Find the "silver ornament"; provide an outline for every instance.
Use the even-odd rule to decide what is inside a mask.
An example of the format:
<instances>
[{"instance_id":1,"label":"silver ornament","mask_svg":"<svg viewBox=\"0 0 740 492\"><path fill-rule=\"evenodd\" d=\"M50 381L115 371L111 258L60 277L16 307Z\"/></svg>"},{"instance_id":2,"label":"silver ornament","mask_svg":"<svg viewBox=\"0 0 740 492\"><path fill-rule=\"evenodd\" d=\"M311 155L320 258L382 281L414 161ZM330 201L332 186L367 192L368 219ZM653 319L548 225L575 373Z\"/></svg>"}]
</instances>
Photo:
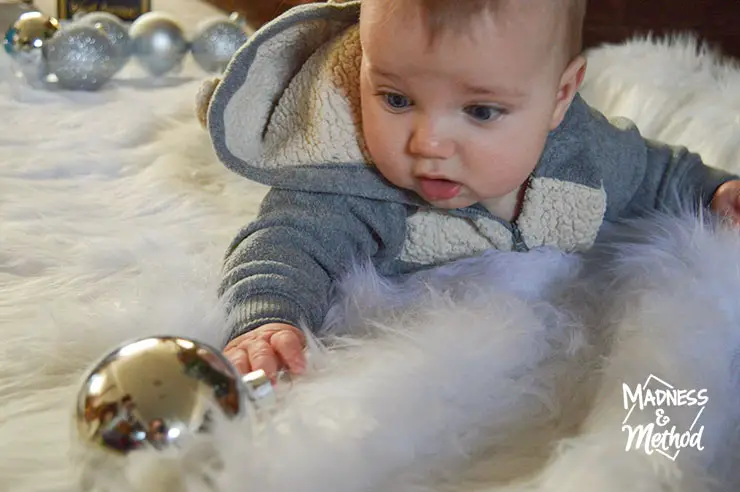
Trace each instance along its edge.
<instances>
[{"instance_id":1,"label":"silver ornament","mask_svg":"<svg viewBox=\"0 0 740 492\"><path fill-rule=\"evenodd\" d=\"M60 28L58 20L54 18L37 11L22 13L16 21L12 23L6 33L3 44L5 49L12 57L23 53L42 49L44 45Z\"/></svg>"},{"instance_id":2,"label":"silver ornament","mask_svg":"<svg viewBox=\"0 0 740 492\"><path fill-rule=\"evenodd\" d=\"M48 43L45 54L49 72L55 75L61 88L73 90L97 90L112 78L117 70L113 46L104 33L94 27L83 25L71 25L57 33Z\"/></svg>"},{"instance_id":3,"label":"silver ornament","mask_svg":"<svg viewBox=\"0 0 740 492\"><path fill-rule=\"evenodd\" d=\"M217 18L205 21L198 26L191 43L192 55L199 66L207 72L218 73L222 72L236 52L247 40L247 35L243 28L236 23L228 19Z\"/></svg>"},{"instance_id":4,"label":"silver ornament","mask_svg":"<svg viewBox=\"0 0 740 492\"><path fill-rule=\"evenodd\" d=\"M155 76L161 76L179 68L189 48L183 29L175 20L168 15L160 12L148 12L137 18L132 24L129 30L134 54L140 64L151 74Z\"/></svg>"},{"instance_id":5,"label":"silver ornament","mask_svg":"<svg viewBox=\"0 0 740 492\"><path fill-rule=\"evenodd\" d=\"M94 12L84 15L79 22L82 24L92 26L101 30L105 33L114 48L114 59L119 71L129 61L132 51L131 41L128 32L128 27L116 16L108 12L101 12Z\"/></svg>"},{"instance_id":6,"label":"silver ornament","mask_svg":"<svg viewBox=\"0 0 740 492\"><path fill-rule=\"evenodd\" d=\"M220 352L204 343L181 337L151 337L124 344L106 356L87 373L78 394L75 419L78 438L91 449L122 454L141 449L161 449L182 444L201 433L208 432L216 418L248 418L251 424L256 424L276 409L275 394L271 383L263 371L255 371L242 376Z\"/></svg>"},{"instance_id":7,"label":"silver ornament","mask_svg":"<svg viewBox=\"0 0 740 492\"><path fill-rule=\"evenodd\" d=\"M47 44L60 29L60 25L57 19L36 11L23 13L10 27L5 34L3 42L5 51L11 56L18 74L25 77L33 83L46 75L46 69L44 61L44 51Z\"/></svg>"}]
</instances>

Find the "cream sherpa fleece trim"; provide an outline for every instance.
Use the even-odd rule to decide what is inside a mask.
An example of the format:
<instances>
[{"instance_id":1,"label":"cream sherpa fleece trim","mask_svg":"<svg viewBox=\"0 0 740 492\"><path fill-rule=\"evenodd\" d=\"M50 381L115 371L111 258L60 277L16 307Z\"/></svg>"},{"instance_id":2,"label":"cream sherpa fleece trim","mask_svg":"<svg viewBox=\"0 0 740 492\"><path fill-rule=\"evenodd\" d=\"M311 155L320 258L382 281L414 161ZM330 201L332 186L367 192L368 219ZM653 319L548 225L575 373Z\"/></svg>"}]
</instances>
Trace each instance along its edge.
<instances>
[{"instance_id":1,"label":"cream sherpa fleece trim","mask_svg":"<svg viewBox=\"0 0 740 492\"><path fill-rule=\"evenodd\" d=\"M592 246L600 229L606 209L606 195L603 189L594 189L578 184L547 178L533 178L527 190L523 209L517 221L522 237L529 248L550 246L566 252L582 251ZM488 249L511 250L513 245L512 233L501 222L485 217L479 217L472 219L454 216L443 210L424 209L409 217L407 224L407 236L399 260L423 264L437 264L476 255Z\"/></svg>"},{"instance_id":2,"label":"cream sherpa fleece trim","mask_svg":"<svg viewBox=\"0 0 740 492\"><path fill-rule=\"evenodd\" d=\"M255 168L276 169L320 163L325 164L369 161L361 141L359 91L359 58L361 52L358 27L353 25L333 36L329 33L337 28L335 24L326 25L320 21L307 21L277 34L256 52L254 65L258 67L270 66L269 70L250 70L246 79L225 109L223 116L226 141L229 151ZM329 41L319 45L291 78L294 62L284 57L301 59L314 40L329 37ZM274 102L270 93L287 80L291 81Z\"/></svg>"},{"instance_id":3,"label":"cream sherpa fleece trim","mask_svg":"<svg viewBox=\"0 0 740 492\"><path fill-rule=\"evenodd\" d=\"M517 221L524 240L529 247L552 246L565 251L578 251L590 248L594 242L604 219L607 203L605 190L591 188L580 184L549 178L540 177L532 180L526 193L522 211Z\"/></svg>"},{"instance_id":4,"label":"cream sherpa fleece trim","mask_svg":"<svg viewBox=\"0 0 740 492\"><path fill-rule=\"evenodd\" d=\"M401 253L399 257L401 261L427 265L439 264L476 255L488 249L511 249L511 235L506 227L494 220L481 217L474 220L454 216L443 210L423 209L409 217L407 221L407 236Z\"/></svg>"},{"instance_id":5,"label":"cream sherpa fleece trim","mask_svg":"<svg viewBox=\"0 0 740 492\"><path fill-rule=\"evenodd\" d=\"M264 144L265 162L274 167L297 166L317 163L356 162L369 161L369 156L363 150L361 120L359 76L361 51L358 26L353 26L316 51L293 79L277 105L267 129Z\"/></svg>"}]
</instances>

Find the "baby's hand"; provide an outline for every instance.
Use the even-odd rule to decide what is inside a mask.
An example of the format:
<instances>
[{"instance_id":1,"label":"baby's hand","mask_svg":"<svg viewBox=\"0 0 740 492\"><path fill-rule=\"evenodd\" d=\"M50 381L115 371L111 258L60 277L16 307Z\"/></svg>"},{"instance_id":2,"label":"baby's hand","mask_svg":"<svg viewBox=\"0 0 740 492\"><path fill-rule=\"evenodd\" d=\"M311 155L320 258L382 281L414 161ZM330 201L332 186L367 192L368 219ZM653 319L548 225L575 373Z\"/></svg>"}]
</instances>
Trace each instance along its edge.
<instances>
[{"instance_id":1,"label":"baby's hand","mask_svg":"<svg viewBox=\"0 0 740 492\"><path fill-rule=\"evenodd\" d=\"M224 354L242 374L262 368L270 379L275 379L276 374L279 369L287 368L292 374L300 374L305 368L306 363L303 351L306 342L304 334L294 326L281 323L269 323L239 336L229 342L224 349Z\"/></svg>"},{"instance_id":2,"label":"baby's hand","mask_svg":"<svg viewBox=\"0 0 740 492\"><path fill-rule=\"evenodd\" d=\"M711 203L711 207L713 211L732 220L735 225L740 225L740 180L727 181L719 187L715 193Z\"/></svg>"}]
</instances>

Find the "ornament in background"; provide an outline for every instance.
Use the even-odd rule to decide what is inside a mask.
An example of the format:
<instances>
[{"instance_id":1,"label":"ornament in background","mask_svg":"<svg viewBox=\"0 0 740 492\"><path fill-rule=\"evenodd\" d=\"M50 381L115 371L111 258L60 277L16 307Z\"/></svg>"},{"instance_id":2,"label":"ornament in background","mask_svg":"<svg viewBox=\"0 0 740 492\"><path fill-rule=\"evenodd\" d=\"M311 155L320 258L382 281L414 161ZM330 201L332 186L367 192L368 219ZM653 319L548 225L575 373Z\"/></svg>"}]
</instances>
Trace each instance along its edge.
<instances>
[{"instance_id":1,"label":"ornament in background","mask_svg":"<svg viewBox=\"0 0 740 492\"><path fill-rule=\"evenodd\" d=\"M119 454L126 454L137 449L160 449L181 444L201 433L208 432L216 418L248 418L250 424L255 425L277 408L275 394L271 383L263 371L257 371L241 376L232 364L216 349L197 341L180 337L151 337L124 344L107 355L88 372L78 393L76 412L76 435L82 442L107 455L112 451Z\"/></svg>"},{"instance_id":2,"label":"ornament in background","mask_svg":"<svg viewBox=\"0 0 740 492\"><path fill-rule=\"evenodd\" d=\"M115 49L104 32L91 26L78 24L70 26L60 31L49 41L45 53L48 71L56 76L59 85L63 88L73 90L97 90L112 78L119 66L116 57Z\"/></svg>"},{"instance_id":3,"label":"ornament in background","mask_svg":"<svg viewBox=\"0 0 740 492\"><path fill-rule=\"evenodd\" d=\"M182 27L169 15L159 12L150 12L142 15L132 24L129 30L134 53L137 60L151 75L158 77L177 70L188 52L189 46Z\"/></svg>"},{"instance_id":4,"label":"ornament in background","mask_svg":"<svg viewBox=\"0 0 740 492\"><path fill-rule=\"evenodd\" d=\"M127 26L116 16L110 13L109 12L94 12L84 15L79 22L83 24L95 27L103 31L113 46L115 60L117 64L117 71L121 69L130 59L132 52L132 48Z\"/></svg>"},{"instance_id":5,"label":"ornament in background","mask_svg":"<svg viewBox=\"0 0 740 492\"><path fill-rule=\"evenodd\" d=\"M241 26L229 19L217 18L205 21L199 25L191 42L192 55L199 66L207 72L214 73L222 72L238 49L247 41L247 34Z\"/></svg>"},{"instance_id":6,"label":"ornament in background","mask_svg":"<svg viewBox=\"0 0 740 492\"><path fill-rule=\"evenodd\" d=\"M46 76L44 57L45 46L60 29L60 25L57 19L36 11L23 13L10 27L5 34L3 42L5 50L12 58L15 66L16 72L31 81L37 81Z\"/></svg>"},{"instance_id":7,"label":"ornament in background","mask_svg":"<svg viewBox=\"0 0 740 492\"><path fill-rule=\"evenodd\" d=\"M160 12L149 12L139 17L129 28L118 17L106 12L95 12L83 15L61 30L58 20L35 11L22 14L7 31L3 43L6 51L11 55L15 72L34 87L48 87L49 75L56 75L59 87L75 90L96 90L123 68L133 56L151 76L160 77L179 70L188 51L192 51L194 60L205 72L218 73L224 70L239 48L248 40L250 30L239 21L238 13L228 18L218 18L200 23L190 44L182 28L170 15ZM95 35L90 29L97 30Z\"/></svg>"}]
</instances>

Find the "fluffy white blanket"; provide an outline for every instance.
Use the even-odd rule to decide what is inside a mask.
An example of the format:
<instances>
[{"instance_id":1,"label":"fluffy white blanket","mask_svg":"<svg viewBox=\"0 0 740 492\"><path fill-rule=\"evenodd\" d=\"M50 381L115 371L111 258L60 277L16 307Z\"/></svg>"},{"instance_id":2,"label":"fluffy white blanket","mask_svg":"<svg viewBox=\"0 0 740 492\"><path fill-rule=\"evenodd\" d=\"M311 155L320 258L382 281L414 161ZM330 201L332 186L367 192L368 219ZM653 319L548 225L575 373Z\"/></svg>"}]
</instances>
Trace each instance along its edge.
<instances>
[{"instance_id":1,"label":"fluffy white blanket","mask_svg":"<svg viewBox=\"0 0 740 492\"><path fill-rule=\"evenodd\" d=\"M344 297L331 314L328 326L345 337L334 351L313 353L314 369L286 395L279 427L254 441L239 423L221 428L213 440L183 451L160 455L135 454L118 474L103 470L93 476L114 491L396 491L670 491L738 490L740 407L735 354L740 340L740 239L736 233L694 220L656 217L616 232L617 247L596 249L585 258L545 250L529 254L491 253L394 286L361 269L344 284ZM193 102L201 74L192 66L165 87L125 79L96 94L36 91L11 79L7 58L0 57L0 318L0 491L75 491L76 468L85 458L70 452L70 419L80 376L90 363L122 341L149 334L179 334L221 344L224 324L214 295L222 254L236 230L253 216L265 189L229 174L215 159L206 136L194 119ZM634 118L646 135L690 147L718 167L740 171L740 72L686 40L671 45L642 41L592 52L584 97L608 114ZM702 429L700 446L647 455L644 449L625 451L623 382L633 389L652 375L678 389L705 389L708 400L694 426L699 406L661 406L680 432ZM631 413L627 425L655 422L654 407Z\"/></svg>"}]
</instances>

